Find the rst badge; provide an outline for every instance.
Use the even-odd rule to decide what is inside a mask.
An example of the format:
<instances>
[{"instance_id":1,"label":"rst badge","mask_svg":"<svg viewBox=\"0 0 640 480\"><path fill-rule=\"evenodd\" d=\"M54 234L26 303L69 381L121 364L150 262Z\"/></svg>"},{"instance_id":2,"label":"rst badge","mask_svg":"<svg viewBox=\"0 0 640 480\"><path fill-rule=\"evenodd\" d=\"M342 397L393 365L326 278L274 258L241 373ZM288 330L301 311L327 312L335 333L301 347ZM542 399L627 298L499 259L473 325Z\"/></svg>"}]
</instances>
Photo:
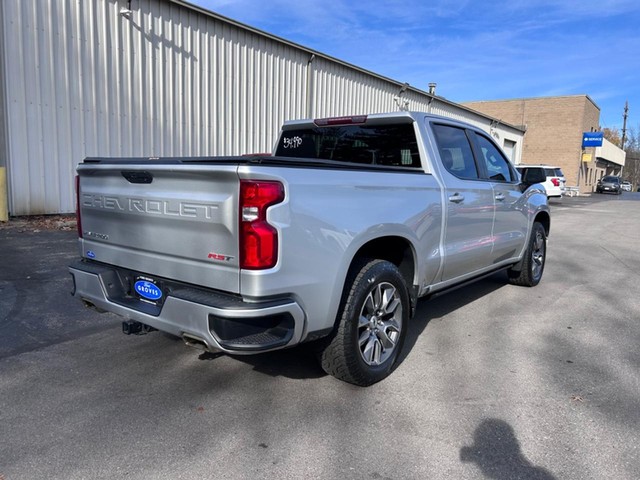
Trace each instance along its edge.
<instances>
[{"instance_id":1,"label":"rst badge","mask_svg":"<svg viewBox=\"0 0 640 480\"><path fill-rule=\"evenodd\" d=\"M231 261L234 257L232 256L220 254L214 252L210 252L207 257L208 259L213 260L227 262Z\"/></svg>"}]
</instances>

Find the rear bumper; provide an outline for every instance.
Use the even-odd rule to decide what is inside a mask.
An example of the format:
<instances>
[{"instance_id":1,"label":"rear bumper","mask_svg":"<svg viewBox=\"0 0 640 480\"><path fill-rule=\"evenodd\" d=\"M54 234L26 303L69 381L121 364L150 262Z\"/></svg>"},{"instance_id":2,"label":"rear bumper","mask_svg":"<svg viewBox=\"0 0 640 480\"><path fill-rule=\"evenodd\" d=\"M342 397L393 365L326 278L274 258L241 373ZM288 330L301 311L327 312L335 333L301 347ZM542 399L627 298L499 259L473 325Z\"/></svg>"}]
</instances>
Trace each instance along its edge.
<instances>
[{"instance_id":1,"label":"rear bumper","mask_svg":"<svg viewBox=\"0 0 640 480\"><path fill-rule=\"evenodd\" d=\"M553 186L549 187L545 185L545 189L548 197L561 197L563 194L563 189L560 187Z\"/></svg>"},{"instance_id":2,"label":"rear bumper","mask_svg":"<svg viewBox=\"0 0 640 480\"><path fill-rule=\"evenodd\" d=\"M91 305L119 315L126 319L134 320L159 330L205 345L208 350L237 354L247 354L273 350L300 343L304 329L305 315L299 304L291 298L282 298L260 302L247 302L236 296L177 283L162 279L166 290L164 302L158 306L143 302L131 292L126 276L131 272L111 266L89 261L78 261L69 267L74 286L73 295Z\"/></svg>"}]
</instances>

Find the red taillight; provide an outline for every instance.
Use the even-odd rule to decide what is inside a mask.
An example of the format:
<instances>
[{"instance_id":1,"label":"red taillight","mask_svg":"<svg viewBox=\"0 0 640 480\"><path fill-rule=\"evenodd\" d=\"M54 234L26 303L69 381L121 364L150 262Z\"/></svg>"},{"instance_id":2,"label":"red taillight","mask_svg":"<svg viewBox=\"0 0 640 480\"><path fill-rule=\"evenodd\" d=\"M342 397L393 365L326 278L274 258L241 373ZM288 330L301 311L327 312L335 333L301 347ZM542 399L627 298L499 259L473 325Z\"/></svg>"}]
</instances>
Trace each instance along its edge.
<instances>
[{"instance_id":1,"label":"red taillight","mask_svg":"<svg viewBox=\"0 0 640 480\"><path fill-rule=\"evenodd\" d=\"M559 179L555 178L552 178L551 180L554 186L559 187L560 185Z\"/></svg>"},{"instance_id":2,"label":"red taillight","mask_svg":"<svg viewBox=\"0 0 640 480\"><path fill-rule=\"evenodd\" d=\"M264 269L271 268L277 264L278 240L277 230L266 221L266 213L269 206L282 202L284 198L284 188L281 183L270 181L258 181L240 180L240 267L246 269Z\"/></svg>"},{"instance_id":3,"label":"red taillight","mask_svg":"<svg viewBox=\"0 0 640 480\"><path fill-rule=\"evenodd\" d=\"M79 238L83 238L82 229L81 219L80 204L80 178L77 174L75 178L76 202L76 213L77 229Z\"/></svg>"}]
</instances>

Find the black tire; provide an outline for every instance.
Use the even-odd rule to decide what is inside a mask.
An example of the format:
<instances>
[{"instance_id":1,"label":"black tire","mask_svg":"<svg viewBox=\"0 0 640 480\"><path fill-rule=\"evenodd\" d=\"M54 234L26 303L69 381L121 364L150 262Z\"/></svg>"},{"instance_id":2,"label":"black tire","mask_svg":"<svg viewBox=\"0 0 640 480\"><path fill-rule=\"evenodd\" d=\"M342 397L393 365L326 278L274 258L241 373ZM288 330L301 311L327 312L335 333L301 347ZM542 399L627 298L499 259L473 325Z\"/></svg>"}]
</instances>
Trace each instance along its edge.
<instances>
[{"instance_id":1,"label":"black tire","mask_svg":"<svg viewBox=\"0 0 640 480\"><path fill-rule=\"evenodd\" d=\"M547 239L545 230L540 222L534 222L531 233L521 266L519 271L512 269L508 269L509 282L515 285L531 287L536 286L541 280L544 269L546 258L546 249Z\"/></svg>"},{"instance_id":2,"label":"black tire","mask_svg":"<svg viewBox=\"0 0 640 480\"><path fill-rule=\"evenodd\" d=\"M363 260L352 267L343 295L338 315L338 324L332 335L324 342L324 346L319 353L322 368L329 374L343 381L361 386L368 386L385 378L391 373L398 359L406 334L410 312L410 303L406 282L395 265L385 260Z\"/></svg>"}]
</instances>

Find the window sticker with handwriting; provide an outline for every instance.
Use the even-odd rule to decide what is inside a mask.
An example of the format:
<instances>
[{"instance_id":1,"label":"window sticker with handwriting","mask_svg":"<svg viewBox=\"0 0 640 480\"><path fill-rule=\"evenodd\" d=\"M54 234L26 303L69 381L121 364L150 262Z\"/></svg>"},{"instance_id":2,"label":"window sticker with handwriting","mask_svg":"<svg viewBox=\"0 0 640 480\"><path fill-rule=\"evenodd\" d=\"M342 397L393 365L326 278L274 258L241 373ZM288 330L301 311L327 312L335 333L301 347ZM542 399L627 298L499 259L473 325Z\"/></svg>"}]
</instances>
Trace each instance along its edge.
<instances>
[{"instance_id":1,"label":"window sticker with handwriting","mask_svg":"<svg viewBox=\"0 0 640 480\"><path fill-rule=\"evenodd\" d=\"M296 149L300 147L302 143L303 139L298 136L295 136L290 138L286 137L283 137L283 145L285 149Z\"/></svg>"}]
</instances>

